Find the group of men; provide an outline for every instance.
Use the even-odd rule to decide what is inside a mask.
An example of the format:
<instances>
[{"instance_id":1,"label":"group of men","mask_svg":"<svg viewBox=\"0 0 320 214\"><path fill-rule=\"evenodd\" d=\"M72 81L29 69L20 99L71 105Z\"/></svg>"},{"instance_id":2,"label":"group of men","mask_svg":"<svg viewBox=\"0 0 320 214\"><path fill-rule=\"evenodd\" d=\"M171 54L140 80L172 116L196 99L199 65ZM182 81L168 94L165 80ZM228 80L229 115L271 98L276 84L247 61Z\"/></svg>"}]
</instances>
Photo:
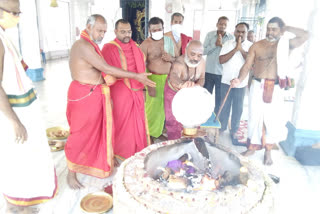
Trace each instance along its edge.
<instances>
[{"instance_id":1,"label":"group of men","mask_svg":"<svg viewBox=\"0 0 320 214\"><path fill-rule=\"evenodd\" d=\"M150 36L139 47L131 38L132 34L131 25L127 20L121 19L115 23L115 31L116 39L104 45L101 52L98 45L101 41L107 28L107 24L103 16L96 14L89 17L86 28L81 34L81 39L75 42L71 49L70 56L70 68L73 80L69 88L68 97L67 116L70 128L70 135L65 146L65 150L69 171L67 179L70 187L76 189L81 188L82 184L77 180L76 172L102 178L109 176L114 166L118 165L118 159L123 160L142 150L150 144L150 135L155 138L161 137L165 125L167 131L168 139L177 139L181 137L182 125L177 122L172 114L171 105L174 94L182 88L198 85L203 86L205 73L205 63L202 57L203 47L200 41L193 40L181 33L182 24L184 17L179 13L174 13L171 20L172 30L164 34L163 21L157 17L151 18L148 25ZM145 101L143 88L147 86Z\"/></svg>"},{"instance_id":2,"label":"group of men","mask_svg":"<svg viewBox=\"0 0 320 214\"><path fill-rule=\"evenodd\" d=\"M266 38L253 44L246 40L249 26L243 22L236 24L233 36L225 31L229 20L224 16L219 18L216 31L209 32L203 45L198 41L181 33L184 16L179 13L174 13L171 18L171 31L164 34L164 24L160 18L154 17L149 20L148 27L150 35L139 47L131 38L132 30L129 21L121 19L115 23L115 39L104 45L101 51L98 45L102 40L107 29L107 23L103 16L96 14L89 17L86 27L81 33L81 38L73 44L70 54L70 69L73 80L70 85L68 93L67 118L70 126L70 134L65 147L65 151L69 172L67 178L69 186L75 190L84 187L77 179L77 172L101 178L109 176L117 162L114 156L122 160L130 157L150 144L150 136L158 138L163 134L164 126L169 140L181 138L182 125L173 117L171 105L174 95L182 88L197 86L203 86L212 92L215 87L216 113L218 110L222 99L230 88L230 94L221 113L221 132L226 129L232 107L231 134L235 137L242 112L244 95L248 80L248 73L252 70L253 75L249 98L249 118L248 149L243 155L253 154L255 150L266 148L264 164L272 164L270 149L279 139L277 133L283 124L275 122L281 111L281 88L286 87L289 83L284 72L280 71L278 58L281 53L278 43L285 31L291 32L297 36L285 42L282 49L293 49L303 44L309 35L306 31L285 25L281 19L276 17L268 21ZM30 206L49 200L55 196L57 189L57 182L54 167L44 133L39 134L39 130L43 130L38 114L38 105L31 81L25 76L25 65L21 57L3 31L14 26L19 22L20 9L18 0L0 0L0 130L4 142L0 154L0 169L4 176L0 188L8 202L7 213L14 213L23 210L27 213L31 213ZM24 174L24 182L20 182L20 173ZM146 101L144 97L144 87L147 86ZM203 59L202 55L207 55L207 61Z\"/></svg>"},{"instance_id":3,"label":"group of men","mask_svg":"<svg viewBox=\"0 0 320 214\"><path fill-rule=\"evenodd\" d=\"M218 19L217 30L208 33L205 39L204 46L204 54L207 55L205 81L205 87L210 93L215 86L215 112L217 113L220 107L220 103L225 100L224 106L221 109L220 121L221 125L220 133L225 131L227 128L231 110L232 109L230 133L232 140L237 140L237 133L243 109L243 104L246 87L250 85L249 94L249 103L248 134L247 151L241 153L246 156L253 154L256 150L265 148L264 164L269 165L273 163L271 156L271 150L274 144L283 140L283 134L286 120L281 116L285 110L283 108L283 88L287 87L290 82L287 74L289 51L302 45L308 39L308 32L301 29L285 25L282 19L275 17L270 20L267 25L266 39L256 42L255 34L253 30L249 31L249 25L243 22L236 24L234 34L232 35L225 32L228 22L228 18L223 16ZM282 35L287 31L295 35L293 39L288 39Z\"/></svg>"}]
</instances>

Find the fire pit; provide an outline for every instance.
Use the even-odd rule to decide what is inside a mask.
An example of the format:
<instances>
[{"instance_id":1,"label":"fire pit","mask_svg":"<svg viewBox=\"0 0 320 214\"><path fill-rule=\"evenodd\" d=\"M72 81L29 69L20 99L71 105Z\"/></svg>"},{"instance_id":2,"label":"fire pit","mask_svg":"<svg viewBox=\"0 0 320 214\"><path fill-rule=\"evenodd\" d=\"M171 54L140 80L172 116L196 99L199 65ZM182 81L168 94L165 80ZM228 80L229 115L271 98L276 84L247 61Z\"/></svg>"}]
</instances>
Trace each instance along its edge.
<instances>
[{"instance_id":1,"label":"fire pit","mask_svg":"<svg viewBox=\"0 0 320 214\"><path fill-rule=\"evenodd\" d=\"M116 214L129 213L184 213L268 213L272 212L273 206L273 199L271 192L273 185L273 181L251 161L235 152L219 144L215 144L195 139L181 139L176 141L168 141L152 145L122 163L115 177L113 186L114 206L113 212Z\"/></svg>"}]
</instances>

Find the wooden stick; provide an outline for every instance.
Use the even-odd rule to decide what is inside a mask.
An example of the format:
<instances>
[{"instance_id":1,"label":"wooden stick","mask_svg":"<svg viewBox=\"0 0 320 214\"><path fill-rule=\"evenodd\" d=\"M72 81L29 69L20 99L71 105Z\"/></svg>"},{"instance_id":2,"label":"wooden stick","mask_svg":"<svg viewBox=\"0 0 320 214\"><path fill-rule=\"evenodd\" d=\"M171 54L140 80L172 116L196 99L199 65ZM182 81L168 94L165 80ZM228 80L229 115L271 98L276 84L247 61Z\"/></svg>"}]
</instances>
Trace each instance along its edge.
<instances>
[{"instance_id":1,"label":"wooden stick","mask_svg":"<svg viewBox=\"0 0 320 214\"><path fill-rule=\"evenodd\" d=\"M221 104L215 119L214 122L216 122L217 121L219 117L223 107L225 103L230 92L232 88L231 84L226 94L222 103Z\"/></svg>"}]
</instances>

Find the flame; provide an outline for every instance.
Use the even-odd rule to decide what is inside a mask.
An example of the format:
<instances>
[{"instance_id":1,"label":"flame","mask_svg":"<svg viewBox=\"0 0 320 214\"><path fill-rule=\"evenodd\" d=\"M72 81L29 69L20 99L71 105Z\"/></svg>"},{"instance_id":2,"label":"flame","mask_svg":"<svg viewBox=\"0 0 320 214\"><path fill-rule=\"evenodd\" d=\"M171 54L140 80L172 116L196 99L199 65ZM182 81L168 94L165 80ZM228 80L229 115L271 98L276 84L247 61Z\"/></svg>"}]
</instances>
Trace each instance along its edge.
<instances>
[{"instance_id":1,"label":"flame","mask_svg":"<svg viewBox=\"0 0 320 214\"><path fill-rule=\"evenodd\" d=\"M179 168L181 169L173 175L180 177L181 177L185 175L186 173L186 172L183 168Z\"/></svg>"},{"instance_id":2,"label":"flame","mask_svg":"<svg viewBox=\"0 0 320 214\"><path fill-rule=\"evenodd\" d=\"M201 184L199 188L201 190L214 190L218 188L219 184L219 180L218 180L211 178L207 175L203 176L203 177L201 181Z\"/></svg>"}]
</instances>

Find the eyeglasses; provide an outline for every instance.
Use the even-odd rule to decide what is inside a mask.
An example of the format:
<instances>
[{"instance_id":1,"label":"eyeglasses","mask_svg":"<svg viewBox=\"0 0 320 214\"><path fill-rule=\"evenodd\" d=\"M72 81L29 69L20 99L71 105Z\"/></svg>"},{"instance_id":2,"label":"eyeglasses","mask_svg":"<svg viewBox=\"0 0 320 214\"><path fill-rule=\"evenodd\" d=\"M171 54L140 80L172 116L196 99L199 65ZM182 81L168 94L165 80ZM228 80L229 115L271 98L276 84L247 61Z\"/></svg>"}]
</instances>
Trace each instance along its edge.
<instances>
[{"instance_id":1,"label":"eyeglasses","mask_svg":"<svg viewBox=\"0 0 320 214\"><path fill-rule=\"evenodd\" d=\"M14 16L19 17L19 15L22 13L20 12L15 12L9 11L5 9L0 7L0 9L8 13L9 13Z\"/></svg>"}]
</instances>

